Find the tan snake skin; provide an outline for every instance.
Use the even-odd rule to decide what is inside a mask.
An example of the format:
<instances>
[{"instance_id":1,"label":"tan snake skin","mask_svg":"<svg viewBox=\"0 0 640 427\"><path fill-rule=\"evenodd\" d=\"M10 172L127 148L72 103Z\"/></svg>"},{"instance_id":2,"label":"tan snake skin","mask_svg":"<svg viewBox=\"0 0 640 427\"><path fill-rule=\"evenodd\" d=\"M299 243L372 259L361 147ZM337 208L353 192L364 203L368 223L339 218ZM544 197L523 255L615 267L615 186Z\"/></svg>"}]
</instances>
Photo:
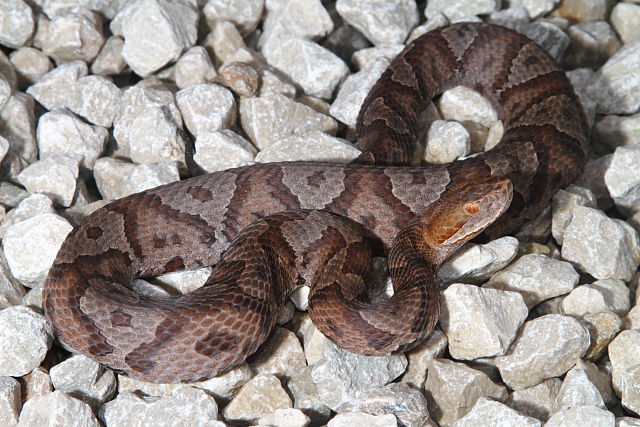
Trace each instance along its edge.
<instances>
[{"instance_id":1,"label":"tan snake skin","mask_svg":"<svg viewBox=\"0 0 640 427\"><path fill-rule=\"evenodd\" d=\"M303 285L312 286L309 311L316 326L338 345L361 354L378 355L407 350L430 334L438 317L439 308L434 273L439 264L466 241L481 233L486 240L514 231L526 220L536 216L556 191L576 178L586 160L588 129L582 108L567 78L540 47L518 33L492 24L462 23L432 31L410 43L375 84L361 109L357 127L357 142L364 154L349 165L297 162L254 165L191 178L119 199L92 214L66 238L46 281L43 298L46 315L59 338L78 351L116 371L149 382L175 382L212 377L242 362L268 338L280 308L291 291ZM444 166L409 166L416 143L416 116L433 97L459 84L478 90L495 106L506 132L500 144L486 153ZM131 279L215 264L207 284L190 294L161 298L144 296L132 291ZM367 288L370 257L387 253L395 291L394 297L384 301L371 300Z\"/></svg>"}]
</instances>

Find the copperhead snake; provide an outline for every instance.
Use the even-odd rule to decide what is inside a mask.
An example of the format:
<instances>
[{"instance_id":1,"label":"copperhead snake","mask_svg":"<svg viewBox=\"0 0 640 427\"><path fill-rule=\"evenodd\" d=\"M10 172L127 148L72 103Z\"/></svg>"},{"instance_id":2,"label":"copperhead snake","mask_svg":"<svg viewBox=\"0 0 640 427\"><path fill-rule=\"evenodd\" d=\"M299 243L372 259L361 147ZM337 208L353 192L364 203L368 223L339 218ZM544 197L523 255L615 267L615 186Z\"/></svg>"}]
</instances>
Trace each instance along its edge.
<instances>
[{"instance_id":1,"label":"copperhead snake","mask_svg":"<svg viewBox=\"0 0 640 427\"><path fill-rule=\"evenodd\" d=\"M303 284L311 286L309 312L316 326L341 347L364 355L382 355L410 349L430 334L439 316L439 297L433 274L440 263L468 240L480 234L487 240L514 231L526 220L536 217L557 190L571 182L580 172L587 156L588 128L584 112L566 76L538 45L516 32L491 24L461 23L432 31L411 42L392 62L369 93L360 110L356 131L361 156L348 165L305 162L259 164L208 174L165 185L112 202L87 217L64 241L45 283L43 301L46 316L58 337L72 348L116 371L147 382L189 381L215 376L242 362L266 340L288 295ZM505 129L502 142L490 151L445 165L412 166L410 160L416 144L416 117L432 98L459 84L478 90L496 109ZM207 283L189 294L162 298L140 295L132 290L131 279L215 264ZM395 294L385 301L372 300L368 291L370 258L386 253Z\"/></svg>"}]
</instances>

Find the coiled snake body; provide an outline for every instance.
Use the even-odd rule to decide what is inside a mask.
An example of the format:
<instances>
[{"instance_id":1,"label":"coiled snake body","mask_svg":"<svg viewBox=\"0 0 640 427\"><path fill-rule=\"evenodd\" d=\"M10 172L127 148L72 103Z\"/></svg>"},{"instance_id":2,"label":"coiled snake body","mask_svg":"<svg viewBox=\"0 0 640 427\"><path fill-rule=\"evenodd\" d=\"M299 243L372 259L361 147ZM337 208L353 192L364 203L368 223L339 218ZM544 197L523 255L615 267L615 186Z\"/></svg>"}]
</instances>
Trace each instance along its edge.
<instances>
[{"instance_id":1,"label":"coiled snake body","mask_svg":"<svg viewBox=\"0 0 640 427\"><path fill-rule=\"evenodd\" d=\"M556 191L576 178L586 159L588 129L582 108L567 78L542 49L521 34L490 24L462 23L432 31L410 43L382 75L362 105L357 126L357 143L364 153L349 165L298 162L261 164L208 174L152 189L120 199L96 211L66 238L46 280L43 299L46 315L60 339L100 363L135 378L155 382L174 382L215 376L245 360L269 335L281 306L290 292L300 286L311 285L309 311L316 326L338 345L360 354L379 355L406 350L430 334L440 312L434 274L438 265L465 242L480 233L490 239L516 229L524 221L537 215ZM444 166L409 166L416 145L416 116L433 97L456 85L465 85L480 91L496 109L506 131L500 144L486 153ZM206 285L188 294L163 298L144 296L132 291L131 279L215 264ZM367 288L370 257L386 253L395 293L389 300L371 301Z\"/></svg>"}]
</instances>

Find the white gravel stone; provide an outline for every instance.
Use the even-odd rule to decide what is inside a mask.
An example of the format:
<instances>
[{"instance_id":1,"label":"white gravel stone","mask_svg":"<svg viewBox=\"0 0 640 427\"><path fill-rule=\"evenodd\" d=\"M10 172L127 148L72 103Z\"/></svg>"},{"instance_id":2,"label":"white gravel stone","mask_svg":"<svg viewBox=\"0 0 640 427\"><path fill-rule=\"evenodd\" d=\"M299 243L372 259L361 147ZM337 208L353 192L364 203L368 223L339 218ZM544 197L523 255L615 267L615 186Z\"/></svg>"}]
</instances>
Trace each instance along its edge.
<instances>
[{"instance_id":1,"label":"white gravel stone","mask_svg":"<svg viewBox=\"0 0 640 427\"><path fill-rule=\"evenodd\" d=\"M528 315L528 310L521 295L517 293L493 289L485 289L474 285L456 284L451 285L442 293L440 317L440 324L448 339L449 345L449 352L454 359L463 360L472 360L482 357L489 357L504 354L514 339L518 330Z\"/></svg>"},{"instance_id":2,"label":"white gravel stone","mask_svg":"<svg viewBox=\"0 0 640 427\"><path fill-rule=\"evenodd\" d=\"M597 206L601 209L607 209L613 206L613 202L610 196L604 181L604 175L610 164L613 154L608 154L586 162L581 175L575 182L575 184L586 188L592 191L597 201Z\"/></svg>"},{"instance_id":3,"label":"white gravel stone","mask_svg":"<svg viewBox=\"0 0 640 427\"><path fill-rule=\"evenodd\" d=\"M326 341L324 348L324 358L315 364L312 371L312 378L318 389L318 395L323 403L338 413L342 407L358 401L363 395L374 387L383 386L403 373L407 365L406 358L400 354L377 357L358 355L339 348L330 341Z\"/></svg>"},{"instance_id":4,"label":"white gravel stone","mask_svg":"<svg viewBox=\"0 0 640 427\"><path fill-rule=\"evenodd\" d=\"M453 2L445 0L433 0L428 2L424 14L429 20L435 17L439 14L446 16L449 20L454 20L475 15L485 15L495 11L500 8L500 1L493 0L467 1Z\"/></svg>"},{"instance_id":5,"label":"white gravel stone","mask_svg":"<svg viewBox=\"0 0 640 427\"><path fill-rule=\"evenodd\" d=\"M594 406L606 409L606 407L602 397L596 386L590 381L585 371L581 369L575 368L567 372L554 404L554 412L556 412L574 407L587 406Z\"/></svg>"},{"instance_id":6,"label":"white gravel stone","mask_svg":"<svg viewBox=\"0 0 640 427\"><path fill-rule=\"evenodd\" d=\"M14 207L18 205L22 200L29 196L29 193L20 187L19 187L8 182L0 182L0 202L5 206L10 207Z\"/></svg>"},{"instance_id":7,"label":"white gravel stone","mask_svg":"<svg viewBox=\"0 0 640 427\"><path fill-rule=\"evenodd\" d=\"M185 52L176 63L175 73L176 85L181 89L195 84L210 83L216 78L217 74L214 66L205 48L201 46L194 46Z\"/></svg>"},{"instance_id":8,"label":"white gravel stone","mask_svg":"<svg viewBox=\"0 0 640 427\"><path fill-rule=\"evenodd\" d=\"M610 164L605 173L604 177L605 183L614 202L619 209L624 213L630 213L640 211L640 177L636 168L640 161L640 144L626 147L618 147L613 154Z\"/></svg>"},{"instance_id":9,"label":"white gravel stone","mask_svg":"<svg viewBox=\"0 0 640 427\"><path fill-rule=\"evenodd\" d=\"M351 128L355 128L356 121L362 104L366 96L373 85L378 79L384 70L388 67L389 63L387 59L381 58L370 63L360 71L347 77L342 84L331 106L330 111L331 115Z\"/></svg>"},{"instance_id":10,"label":"white gravel stone","mask_svg":"<svg viewBox=\"0 0 640 427\"><path fill-rule=\"evenodd\" d=\"M301 410L293 408L288 408L286 409L279 409L268 415L259 419L258 425L292 427L304 427L308 426L310 422L310 418L304 414Z\"/></svg>"},{"instance_id":11,"label":"white gravel stone","mask_svg":"<svg viewBox=\"0 0 640 427\"><path fill-rule=\"evenodd\" d=\"M0 75L0 110L4 107L6 103L9 99L11 95L12 89L9 82L8 81L1 73Z\"/></svg>"},{"instance_id":12,"label":"white gravel stone","mask_svg":"<svg viewBox=\"0 0 640 427\"><path fill-rule=\"evenodd\" d=\"M579 68L565 72L574 89L584 109L589 126L592 126L595 120L596 115L597 103L592 94L590 88L594 79L595 73L593 69L589 68Z\"/></svg>"},{"instance_id":13,"label":"white gravel stone","mask_svg":"<svg viewBox=\"0 0 640 427\"><path fill-rule=\"evenodd\" d=\"M277 327L270 337L261 348L259 353L252 362L251 365L255 372L259 374L272 374L278 377L290 377L298 370L306 365L304 352L299 340L294 333L285 328Z\"/></svg>"},{"instance_id":14,"label":"white gravel stone","mask_svg":"<svg viewBox=\"0 0 640 427\"><path fill-rule=\"evenodd\" d=\"M45 158L34 163L25 168L18 176L18 180L29 192L45 194L53 200L56 205L67 207L71 205L76 191L76 186L79 170L78 165L79 159L70 157L63 155L57 155L51 154Z\"/></svg>"},{"instance_id":15,"label":"white gravel stone","mask_svg":"<svg viewBox=\"0 0 640 427\"><path fill-rule=\"evenodd\" d=\"M87 403L94 408L96 408L110 399L116 391L116 384L115 375L109 370L102 367L97 363L82 355L76 355L54 366L50 370L51 380L55 389L67 393L69 396L74 397Z\"/></svg>"},{"instance_id":16,"label":"white gravel stone","mask_svg":"<svg viewBox=\"0 0 640 427\"><path fill-rule=\"evenodd\" d=\"M208 22L213 23L217 21L230 21L245 35L252 33L257 26L263 13L264 4L264 0L236 0L231 2L227 0L208 0L202 10Z\"/></svg>"},{"instance_id":17,"label":"white gravel stone","mask_svg":"<svg viewBox=\"0 0 640 427\"><path fill-rule=\"evenodd\" d=\"M193 157L195 162L207 172L212 172L237 167L246 162L253 162L258 151L245 139L231 130L224 129L219 131L201 133L195 140L196 153Z\"/></svg>"},{"instance_id":18,"label":"white gravel stone","mask_svg":"<svg viewBox=\"0 0 640 427\"><path fill-rule=\"evenodd\" d=\"M100 427L100 423L93 414L89 405L79 400L68 396L61 391L57 391L41 396L36 396L26 402L23 407L20 416L19 427L41 426L54 427Z\"/></svg>"},{"instance_id":19,"label":"white gravel stone","mask_svg":"<svg viewBox=\"0 0 640 427\"><path fill-rule=\"evenodd\" d=\"M121 91L112 81L107 78L100 76L91 75L78 79L75 90L69 101L68 108L88 121L94 124L107 128L111 127L114 118L119 105Z\"/></svg>"},{"instance_id":20,"label":"white gravel stone","mask_svg":"<svg viewBox=\"0 0 640 427\"><path fill-rule=\"evenodd\" d=\"M124 46L124 41L121 37L115 36L110 36L105 42L100 52L91 65L91 73L99 75L114 75L122 73L126 66L126 63L122 55L122 51Z\"/></svg>"},{"instance_id":21,"label":"white gravel stone","mask_svg":"<svg viewBox=\"0 0 640 427\"><path fill-rule=\"evenodd\" d=\"M445 351L448 343L446 335L441 330L437 329L432 332L430 336L416 347L404 354L408 357L408 365L407 369L402 377L402 382L405 383L418 390L422 390L427 376L427 372L426 368L429 361L435 358L439 358L443 357Z\"/></svg>"},{"instance_id":22,"label":"white gravel stone","mask_svg":"<svg viewBox=\"0 0 640 427\"><path fill-rule=\"evenodd\" d=\"M473 407L479 398L488 397L503 401L507 397L506 387L495 384L484 372L473 369L464 364L445 359L434 359L428 363L428 376L425 385L425 394L429 403L429 409L433 419L441 425L448 425L466 415Z\"/></svg>"},{"instance_id":23,"label":"white gravel stone","mask_svg":"<svg viewBox=\"0 0 640 427\"><path fill-rule=\"evenodd\" d=\"M542 21L536 21L527 24L519 25L517 29L522 33L537 43L553 57L559 63L562 59L566 51L570 44L570 39L566 32L557 26L551 23ZM527 1L532 1L536 2L538 0L524 0Z\"/></svg>"},{"instance_id":24,"label":"white gravel stone","mask_svg":"<svg viewBox=\"0 0 640 427\"><path fill-rule=\"evenodd\" d=\"M615 426L618 427L639 427L640 425L640 418L626 417L618 417L620 418L616 418L616 422Z\"/></svg>"},{"instance_id":25,"label":"white gravel stone","mask_svg":"<svg viewBox=\"0 0 640 427\"><path fill-rule=\"evenodd\" d=\"M203 43L205 48L212 53L211 58L215 61L215 65L220 66L221 64L228 65L230 60L242 51L248 51L246 45L242 36L232 22L226 21L215 21L211 31L207 36ZM244 61L248 63L254 61ZM262 58L259 62L263 62ZM253 51L251 54L255 54Z\"/></svg>"},{"instance_id":26,"label":"white gravel stone","mask_svg":"<svg viewBox=\"0 0 640 427\"><path fill-rule=\"evenodd\" d=\"M637 232L626 223L622 221L608 218L603 212L590 208L578 206L573 209L573 219L565 231L562 252L562 257L568 261L573 262L577 267L598 279L611 278L630 280L640 261L640 245Z\"/></svg>"},{"instance_id":27,"label":"white gravel stone","mask_svg":"<svg viewBox=\"0 0 640 427\"><path fill-rule=\"evenodd\" d=\"M640 391L638 385L640 382L640 364L627 370L623 373L620 386L621 402L624 408L636 414L640 414Z\"/></svg>"},{"instance_id":28,"label":"white gravel stone","mask_svg":"<svg viewBox=\"0 0 640 427\"><path fill-rule=\"evenodd\" d=\"M566 372L582 357L589 347L589 334L587 329L574 318L553 314L549 314L526 322L507 354L496 357L496 364L505 383L514 390L530 387L539 383L545 379L561 375Z\"/></svg>"},{"instance_id":29,"label":"white gravel stone","mask_svg":"<svg viewBox=\"0 0 640 427\"><path fill-rule=\"evenodd\" d=\"M346 427L359 426L380 427L394 427L398 426L396 417L391 414L380 415L376 416L361 412L345 412L338 414L328 422L327 427Z\"/></svg>"},{"instance_id":30,"label":"white gravel stone","mask_svg":"<svg viewBox=\"0 0 640 427\"><path fill-rule=\"evenodd\" d=\"M611 23L621 39L623 43L628 43L640 38L640 5L621 2L616 4L611 12L610 19Z\"/></svg>"},{"instance_id":31,"label":"white gravel stone","mask_svg":"<svg viewBox=\"0 0 640 427\"><path fill-rule=\"evenodd\" d=\"M170 162L158 163L150 165L137 165L106 157L98 160L94 167L94 176L99 190L104 199L113 200L121 198L131 194L143 191L147 189L179 180L179 174L176 162Z\"/></svg>"},{"instance_id":32,"label":"white gravel stone","mask_svg":"<svg viewBox=\"0 0 640 427\"><path fill-rule=\"evenodd\" d=\"M176 101L186 125L190 132L197 137L203 133L217 131L222 129L235 127L237 112L235 100L232 93L225 87L215 84L196 84L181 90L176 94Z\"/></svg>"},{"instance_id":33,"label":"white gravel stone","mask_svg":"<svg viewBox=\"0 0 640 427\"><path fill-rule=\"evenodd\" d=\"M377 62L381 62L387 65L405 48L405 45L400 43L394 44L385 44L361 49L356 51L352 54L351 61L358 70L363 70L371 66Z\"/></svg>"},{"instance_id":34,"label":"white gravel stone","mask_svg":"<svg viewBox=\"0 0 640 427\"><path fill-rule=\"evenodd\" d=\"M521 294L526 304L530 308L547 299L566 294L572 291L578 283L579 275L568 262L561 261L539 254L529 254L521 257L515 262L492 276L484 287L517 292Z\"/></svg>"},{"instance_id":35,"label":"white gravel stone","mask_svg":"<svg viewBox=\"0 0 640 427\"><path fill-rule=\"evenodd\" d=\"M75 8L70 10L64 15L56 17L50 21L44 30L43 34L37 34L42 41L42 49L45 54L53 59L58 63L79 60L90 62L97 56L104 42L104 38L102 30L102 21L99 14L83 8Z\"/></svg>"},{"instance_id":36,"label":"white gravel stone","mask_svg":"<svg viewBox=\"0 0 640 427\"><path fill-rule=\"evenodd\" d=\"M52 200L46 196L47 195L35 193L37 194L32 194L20 201L20 203L14 208L9 211L0 225L0 237L4 237L7 229L14 224L32 217L39 214L48 213L55 213Z\"/></svg>"},{"instance_id":37,"label":"white gravel stone","mask_svg":"<svg viewBox=\"0 0 640 427\"><path fill-rule=\"evenodd\" d=\"M598 112L605 114L634 114L640 109L640 73L635 72L640 68L640 39L626 44L601 67L596 74L594 84L590 87L591 94L598 103Z\"/></svg>"},{"instance_id":38,"label":"white gravel stone","mask_svg":"<svg viewBox=\"0 0 640 427\"><path fill-rule=\"evenodd\" d=\"M182 117L178 108L175 103L173 94L167 90L149 87L134 86L125 90L122 94L119 111L115 116L113 134L118 144L119 153L126 157L130 157L133 162L141 164L157 163L167 161L178 161L182 165L185 160L185 136L181 133Z\"/></svg>"},{"instance_id":39,"label":"white gravel stone","mask_svg":"<svg viewBox=\"0 0 640 427\"><path fill-rule=\"evenodd\" d=\"M122 36L124 40L122 55L126 62L133 70L137 74L144 77L158 70L169 63L179 58L181 54L195 43L197 35L198 12L194 4L189 2L162 0L139 0L128 3L116 16L111 22L110 28L114 35Z\"/></svg>"},{"instance_id":40,"label":"white gravel stone","mask_svg":"<svg viewBox=\"0 0 640 427\"><path fill-rule=\"evenodd\" d=\"M543 425L541 421L531 417L524 416L503 404L487 398L482 397L478 399L471 411L451 425L455 427L472 427L484 425L485 426L495 426L500 425L517 427L538 427Z\"/></svg>"},{"instance_id":41,"label":"white gravel stone","mask_svg":"<svg viewBox=\"0 0 640 427\"><path fill-rule=\"evenodd\" d=\"M613 148L620 146L628 146L640 144L640 113L628 116L609 115L605 116L596 123L594 130L594 137Z\"/></svg>"},{"instance_id":42,"label":"white gravel stone","mask_svg":"<svg viewBox=\"0 0 640 427\"><path fill-rule=\"evenodd\" d=\"M201 425L214 426L218 415L218 407L214 399L203 390L192 387L185 387L177 390L172 396L159 397L142 397L130 392L120 393L117 398L105 404L100 408L99 417L107 426L122 427L134 425L172 426L179 425Z\"/></svg>"},{"instance_id":43,"label":"white gravel stone","mask_svg":"<svg viewBox=\"0 0 640 427\"><path fill-rule=\"evenodd\" d=\"M11 377L4 376L0 378L0 422L2 425L11 427L16 425L18 423L21 406L21 387L19 382Z\"/></svg>"},{"instance_id":44,"label":"white gravel stone","mask_svg":"<svg viewBox=\"0 0 640 427\"><path fill-rule=\"evenodd\" d=\"M563 17L573 21L581 22L590 21L604 20L611 6L608 0L563 0L558 6L550 15L553 16Z\"/></svg>"},{"instance_id":45,"label":"white gravel stone","mask_svg":"<svg viewBox=\"0 0 640 427\"><path fill-rule=\"evenodd\" d=\"M171 396L178 390L185 387L195 387L205 390L209 394L223 401L228 401L237 393L241 386L251 379L254 375L248 364L245 362L219 376L210 379L189 383L167 384L145 382L136 380L126 376L118 376L118 392L120 393L128 391L138 395L142 394L150 396Z\"/></svg>"},{"instance_id":46,"label":"white gravel stone","mask_svg":"<svg viewBox=\"0 0 640 427\"><path fill-rule=\"evenodd\" d=\"M625 330L619 333L613 341L609 344L608 353L612 368L612 384L619 397L622 393L623 377L628 370L640 365L640 330L633 330Z\"/></svg>"},{"instance_id":47,"label":"white gravel stone","mask_svg":"<svg viewBox=\"0 0 640 427\"><path fill-rule=\"evenodd\" d=\"M12 48L18 48L26 44L30 39L34 30L34 15L32 10L28 3L22 0L5 0L0 3L0 44Z\"/></svg>"},{"instance_id":48,"label":"white gravel stone","mask_svg":"<svg viewBox=\"0 0 640 427\"><path fill-rule=\"evenodd\" d=\"M40 158L45 159L63 156L81 161L81 166L89 170L93 169L95 162L102 153L106 145L109 134L105 128L98 126L92 126L86 123L68 111L56 109L41 116L37 127L37 139Z\"/></svg>"},{"instance_id":49,"label":"white gravel stone","mask_svg":"<svg viewBox=\"0 0 640 427\"><path fill-rule=\"evenodd\" d=\"M331 98L336 87L350 72L343 60L327 49L311 41L297 37L289 37L278 41L277 46L271 48L265 52L265 56L270 65L281 71L295 83L302 88L305 94L325 99Z\"/></svg>"},{"instance_id":50,"label":"white gravel stone","mask_svg":"<svg viewBox=\"0 0 640 427\"><path fill-rule=\"evenodd\" d=\"M419 20L417 7L414 0L402 0L394 2L390 2L375 0L337 0L336 9L339 15L348 23L357 29L375 45L390 43L403 43L410 32L417 24Z\"/></svg>"},{"instance_id":51,"label":"white gravel stone","mask_svg":"<svg viewBox=\"0 0 640 427\"><path fill-rule=\"evenodd\" d=\"M567 409L555 413L546 423L544 427L564 427L568 426L577 427L615 427L615 417L613 413L595 406L581 406Z\"/></svg>"},{"instance_id":52,"label":"white gravel stone","mask_svg":"<svg viewBox=\"0 0 640 427\"><path fill-rule=\"evenodd\" d=\"M562 245L564 233L573 216L573 208L576 206L584 206L592 208L596 208L597 202L595 196L589 189L572 184L567 187L558 191L553 197L552 202L552 235L557 242Z\"/></svg>"},{"instance_id":53,"label":"white gravel stone","mask_svg":"<svg viewBox=\"0 0 640 427\"><path fill-rule=\"evenodd\" d=\"M571 43L568 49L564 60L567 65L574 68L583 67L589 67L596 68L600 66L620 48L620 43L614 31L606 21L589 22L579 23L568 28L567 32L571 39Z\"/></svg>"},{"instance_id":54,"label":"white gravel stone","mask_svg":"<svg viewBox=\"0 0 640 427\"><path fill-rule=\"evenodd\" d=\"M498 119L497 114L487 99L475 91L464 86L459 86L444 92L436 104L444 119L462 122L471 121L482 125L488 128Z\"/></svg>"},{"instance_id":55,"label":"white gravel stone","mask_svg":"<svg viewBox=\"0 0 640 427\"><path fill-rule=\"evenodd\" d=\"M52 64L48 57L41 51L32 47L23 47L10 54L10 62L15 68L22 86L26 87L32 84L52 69Z\"/></svg>"},{"instance_id":56,"label":"white gravel stone","mask_svg":"<svg viewBox=\"0 0 640 427\"><path fill-rule=\"evenodd\" d=\"M312 379L311 374L312 366L305 366L294 374L287 383L287 387L289 394L293 397L294 403L294 407L301 410L310 417L313 424L325 424L331 414L331 410L319 399L316 386Z\"/></svg>"},{"instance_id":57,"label":"white gravel stone","mask_svg":"<svg viewBox=\"0 0 640 427\"><path fill-rule=\"evenodd\" d=\"M240 101L240 116L243 129L253 144L260 150L279 140L294 134L315 130L322 131L330 135L335 135L337 128L337 123L334 119L319 112L307 106L282 95L272 95L263 97L244 99Z\"/></svg>"},{"instance_id":58,"label":"white gravel stone","mask_svg":"<svg viewBox=\"0 0 640 427\"><path fill-rule=\"evenodd\" d=\"M612 279L602 279L589 284L579 286L563 299L562 304L562 309L564 314L579 318L588 314L592 314L606 310L614 312L620 316L624 316L629 310L630 306L630 291L622 280Z\"/></svg>"},{"instance_id":59,"label":"white gravel stone","mask_svg":"<svg viewBox=\"0 0 640 427\"><path fill-rule=\"evenodd\" d=\"M11 376L20 377L30 372L42 362L53 341L52 331L44 316L24 306L15 306L0 310L0 323L2 327L0 331L0 376Z\"/></svg>"},{"instance_id":60,"label":"white gravel stone","mask_svg":"<svg viewBox=\"0 0 640 427\"><path fill-rule=\"evenodd\" d=\"M320 0L288 0L284 1L265 1L266 11L266 17L264 21L262 34L259 43L261 50L267 59L273 56L278 48L278 45L288 38L299 38L311 40L318 40L327 36L333 29L333 21Z\"/></svg>"},{"instance_id":61,"label":"white gravel stone","mask_svg":"<svg viewBox=\"0 0 640 427\"><path fill-rule=\"evenodd\" d=\"M428 132L427 142L424 156L424 160L429 163L436 164L444 164L452 162L461 157L468 155L470 150L470 134L460 123L452 121L440 120L436 120L431 125Z\"/></svg>"},{"instance_id":62,"label":"white gravel stone","mask_svg":"<svg viewBox=\"0 0 640 427\"><path fill-rule=\"evenodd\" d=\"M522 414L545 421L549 418L553 410L553 406L563 381L556 378L550 378L534 386L527 388L513 391L507 400L508 405L518 411Z\"/></svg>"},{"instance_id":63,"label":"white gravel stone","mask_svg":"<svg viewBox=\"0 0 640 427\"><path fill-rule=\"evenodd\" d=\"M509 4L510 7L524 7L527 11L531 19L538 18L548 13L555 8L555 7L561 0L511 0Z\"/></svg>"},{"instance_id":64,"label":"white gravel stone","mask_svg":"<svg viewBox=\"0 0 640 427\"><path fill-rule=\"evenodd\" d=\"M516 257L518 250L518 241L515 237L506 236L481 245L473 243L468 243L459 251L445 261L440 268L437 274L439 280L446 283L457 281L476 284L484 281L493 274L503 269Z\"/></svg>"},{"instance_id":65,"label":"white gravel stone","mask_svg":"<svg viewBox=\"0 0 640 427\"><path fill-rule=\"evenodd\" d=\"M234 422L248 422L255 421L280 409L287 409L292 407L291 399L282 387L278 378L272 375L261 374L257 375L244 385L229 404L222 411L224 417L227 421Z\"/></svg>"},{"instance_id":66,"label":"white gravel stone","mask_svg":"<svg viewBox=\"0 0 640 427\"><path fill-rule=\"evenodd\" d=\"M374 387L366 392L356 401L343 405L339 412L365 412L373 415L394 414L400 423L405 426L412 427L421 427L429 424L430 420L427 401L424 395L420 392L403 383L394 383L380 387Z\"/></svg>"},{"instance_id":67,"label":"white gravel stone","mask_svg":"<svg viewBox=\"0 0 640 427\"><path fill-rule=\"evenodd\" d=\"M0 310L2 309L20 304L26 292L24 287L11 275L10 270L4 255L0 256Z\"/></svg>"},{"instance_id":68,"label":"white gravel stone","mask_svg":"<svg viewBox=\"0 0 640 427\"><path fill-rule=\"evenodd\" d=\"M9 146L3 160L3 171L7 178L15 181L17 176L24 167L33 162L38 158L36 141L34 129L34 102L32 96L19 92L13 94L8 100L2 110L0 110L0 134L5 136ZM6 149L6 143L2 144Z\"/></svg>"},{"instance_id":69,"label":"white gravel stone","mask_svg":"<svg viewBox=\"0 0 640 427\"><path fill-rule=\"evenodd\" d=\"M335 163L347 163L355 158L360 154L360 150L347 140L330 136L318 130L298 134L287 137L270 145L258 153L255 158L255 162L304 161L325 161Z\"/></svg>"},{"instance_id":70,"label":"white gravel stone","mask_svg":"<svg viewBox=\"0 0 640 427\"><path fill-rule=\"evenodd\" d=\"M72 61L58 66L44 75L37 81L27 89L27 93L31 95L48 110L67 107L70 96L76 89L77 80L87 75L88 71L85 61Z\"/></svg>"},{"instance_id":71,"label":"white gravel stone","mask_svg":"<svg viewBox=\"0 0 640 427\"><path fill-rule=\"evenodd\" d=\"M39 284L44 280L65 237L71 231L72 227L66 220L54 214L48 213L37 215L13 225L7 229L3 242L4 252L13 275L17 279L26 285L33 286Z\"/></svg>"}]
</instances>

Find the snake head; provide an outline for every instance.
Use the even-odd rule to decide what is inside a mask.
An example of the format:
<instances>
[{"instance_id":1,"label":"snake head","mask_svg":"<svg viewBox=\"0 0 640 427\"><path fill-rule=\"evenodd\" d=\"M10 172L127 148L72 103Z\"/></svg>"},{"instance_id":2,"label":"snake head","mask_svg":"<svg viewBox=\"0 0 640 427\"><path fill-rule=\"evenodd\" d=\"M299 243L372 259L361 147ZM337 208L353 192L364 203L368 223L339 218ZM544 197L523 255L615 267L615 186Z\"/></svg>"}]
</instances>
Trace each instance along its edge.
<instances>
[{"instance_id":1,"label":"snake head","mask_svg":"<svg viewBox=\"0 0 640 427\"><path fill-rule=\"evenodd\" d=\"M458 184L449 187L439 200L430 205L421 215L422 231L422 236L433 258L435 252L437 260L441 262L466 242L482 232L505 212L511 203L512 195L512 185L510 179L499 177L487 177L482 179Z\"/></svg>"}]
</instances>

